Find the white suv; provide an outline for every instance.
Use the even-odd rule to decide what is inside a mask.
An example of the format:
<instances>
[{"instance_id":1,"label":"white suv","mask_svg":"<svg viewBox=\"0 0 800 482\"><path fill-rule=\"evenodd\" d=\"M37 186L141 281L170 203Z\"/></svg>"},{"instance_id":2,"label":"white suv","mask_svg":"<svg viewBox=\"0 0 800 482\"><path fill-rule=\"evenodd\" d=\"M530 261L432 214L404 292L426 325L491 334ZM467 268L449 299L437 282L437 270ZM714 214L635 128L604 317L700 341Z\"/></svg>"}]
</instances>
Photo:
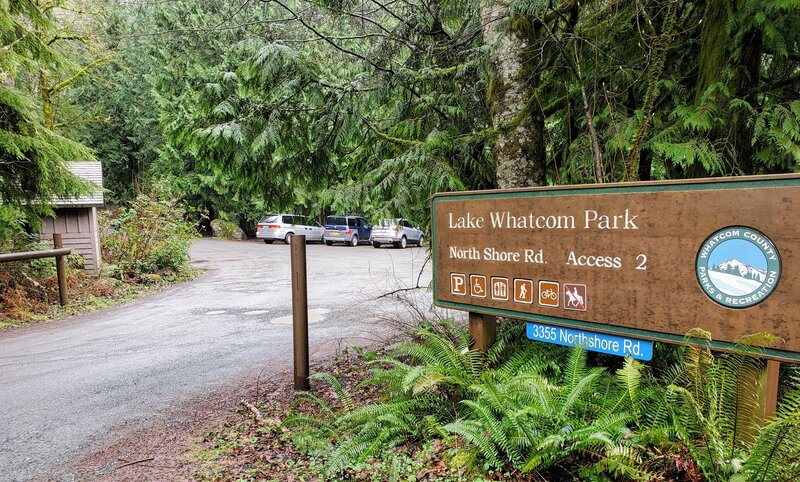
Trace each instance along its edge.
<instances>
[{"instance_id":1,"label":"white suv","mask_svg":"<svg viewBox=\"0 0 800 482\"><path fill-rule=\"evenodd\" d=\"M407 220L401 218L399 219L383 219L373 226L370 241L374 248L380 248L382 244L391 244L396 247L401 249L406 247L408 243L413 243L418 246L422 246L424 239L422 231L418 228L411 225Z\"/></svg>"}]
</instances>

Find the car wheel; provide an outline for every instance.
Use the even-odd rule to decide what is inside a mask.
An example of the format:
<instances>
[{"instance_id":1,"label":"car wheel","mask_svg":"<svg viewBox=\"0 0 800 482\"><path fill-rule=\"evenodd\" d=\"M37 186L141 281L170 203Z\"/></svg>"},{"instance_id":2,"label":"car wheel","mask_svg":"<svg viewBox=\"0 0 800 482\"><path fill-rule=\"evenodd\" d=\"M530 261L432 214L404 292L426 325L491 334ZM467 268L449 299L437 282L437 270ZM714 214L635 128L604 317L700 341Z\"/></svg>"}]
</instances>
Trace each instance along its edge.
<instances>
[{"instance_id":1,"label":"car wheel","mask_svg":"<svg viewBox=\"0 0 800 482\"><path fill-rule=\"evenodd\" d=\"M284 239L284 240L287 245L291 243L291 240L293 236L293 233L289 232L291 233L287 233Z\"/></svg>"},{"instance_id":2,"label":"car wheel","mask_svg":"<svg viewBox=\"0 0 800 482\"><path fill-rule=\"evenodd\" d=\"M359 240L357 235L355 235L351 238L350 245L351 246L353 246L354 247L358 245Z\"/></svg>"},{"instance_id":3,"label":"car wheel","mask_svg":"<svg viewBox=\"0 0 800 482\"><path fill-rule=\"evenodd\" d=\"M424 236L422 235L421 234L417 243L418 246L421 247L423 246L424 240Z\"/></svg>"},{"instance_id":4,"label":"car wheel","mask_svg":"<svg viewBox=\"0 0 800 482\"><path fill-rule=\"evenodd\" d=\"M263 239L263 242L266 244L272 244L273 242L273 240L267 239Z\"/></svg>"},{"instance_id":5,"label":"car wheel","mask_svg":"<svg viewBox=\"0 0 800 482\"><path fill-rule=\"evenodd\" d=\"M374 248L380 248L381 246L381 244L377 242L373 242L372 244Z\"/></svg>"},{"instance_id":6,"label":"car wheel","mask_svg":"<svg viewBox=\"0 0 800 482\"><path fill-rule=\"evenodd\" d=\"M333 245L333 241L326 240L324 241L327 246L331 246Z\"/></svg>"},{"instance_id":7,"label":"car wheel","mask_svg":"<svg viewBox=\"0 0 800 482\"><path fill-rule=\"evenodd\" d=\"M394 242L395 247L401 249L405 249L407 246L407 239L404 235L399 242L395 243Z\"/></svg>"}]
</instances>

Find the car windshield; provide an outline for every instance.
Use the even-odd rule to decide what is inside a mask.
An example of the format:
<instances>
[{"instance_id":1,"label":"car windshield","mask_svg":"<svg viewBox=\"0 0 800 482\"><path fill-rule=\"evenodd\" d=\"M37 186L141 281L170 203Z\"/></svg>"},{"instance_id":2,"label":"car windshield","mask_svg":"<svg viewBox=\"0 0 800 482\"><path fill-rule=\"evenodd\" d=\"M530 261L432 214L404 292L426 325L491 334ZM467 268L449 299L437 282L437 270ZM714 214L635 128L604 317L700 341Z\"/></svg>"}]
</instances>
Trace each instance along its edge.
<instances>
[{"instance_id":1,"label":"car windshield","mask_svg":"<svg viewBox=\"0 0 800 482\"><path fill-rule=\"evenodd\" d=\"M260 223L270 223L277 222L278 217L277 215L269 214L270 215L266 215L261 219Z\"/></svg>"},{"instance_id":2,"label":"car windshield","mask_svg":"<svg viewBox=\"0 0 800 482\"><path fill-rule=\"evenodd\" d=\"M344 217L334 216L328 216L326 219L326 224L329 225L347 225L346 219Z\"/></svg>"},{"instance_id":3,"label":"car windshield","mask_svg":"<svg viewBox=\"0 0 800 482\"><path fill-rule=\"evenodd\" d=\"M398 225L399 221L400 220L396 218L394 219L383 219L378 222L378 225L382 227L394 227Z\"/></svg>"}]
</instances>

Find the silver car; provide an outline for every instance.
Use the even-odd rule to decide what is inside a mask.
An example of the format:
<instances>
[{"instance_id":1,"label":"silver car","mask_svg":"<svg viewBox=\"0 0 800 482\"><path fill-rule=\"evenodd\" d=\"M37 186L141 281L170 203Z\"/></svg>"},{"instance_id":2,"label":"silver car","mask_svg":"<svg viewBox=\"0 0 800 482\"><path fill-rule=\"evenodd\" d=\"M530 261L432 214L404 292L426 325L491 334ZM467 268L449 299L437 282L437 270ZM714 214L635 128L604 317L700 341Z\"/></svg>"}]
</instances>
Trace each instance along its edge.
<instances>
[{"instance_id":1,"label":"silver car","mask_svg":"<svg viewBox=\"0 0 800 482\"><path fill-rule=\"evenodd\" d=\"M374 248L379 248L384 244L391 244L396 247L401 249L406 247L409 242L421 247L424 241L423 232L417 227L412 226L406 219L398 218L400 219L383 219L373 226L370 241Z\"/></svg>"},{"instance_id":2,"label":"silver car","mask_svg":"<svg viewBox=\"0 0 800 482\"><path fill-rule=\"evenodd\" d=\"M292 214L269 214L261 218L257 225L257 238L262 239L265 243L270 244L277 240L282 240L288 245L293 235L306 235L306 241L324 241L324 228L317 222L306 217Z\"/></svg>"}]
</instances>

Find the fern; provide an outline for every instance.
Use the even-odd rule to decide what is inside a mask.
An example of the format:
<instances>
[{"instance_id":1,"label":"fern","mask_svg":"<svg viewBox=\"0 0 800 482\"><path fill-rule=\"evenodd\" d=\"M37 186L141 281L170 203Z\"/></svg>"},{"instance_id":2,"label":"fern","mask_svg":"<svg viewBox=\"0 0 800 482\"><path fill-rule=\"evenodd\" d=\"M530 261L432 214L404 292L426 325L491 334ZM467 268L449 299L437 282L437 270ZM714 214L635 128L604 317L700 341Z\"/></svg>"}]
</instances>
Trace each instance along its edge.
<instances>
[{"instance_id":1,"label":"fern","mask_svg":"<svg viewBox=\"0 0 800 482\"><path fill-rule=\"evenodd\" d=\"M354 405L351 394L345 388L337 378L330 374L322 372L323 373L315 373L309 376L310 379L319 379L328 382L336 394L338 399L344 410L348 411L353 409Z\"/></svg>"},{"instance_id":2,"label":"fern","mask_svg":"<svg viewBox=\"0 0 800 482\"><path fill-rule=\"evenodd\" d=\"M754 404L746 397L756 389L741 384L741 378L752 379L762 364L753 355L773 338L760 333L742 340L734 352L714 356L704 344L710 336L700 330L689 333L693 344L684 350L684 360L663 372L663 379L655 379L643 365L629 358L613 375L588 365L585 349L570 349L566 360L553 366L548 357L530 347L538 345L508 343L504 348L509 357L497 367L489 367L481 356L481 364L474 364L462 328L444 325L442 334L422 329L418 341L395 344L393 356L373 363L372 375L365 383L385 383L387 400L355 407L337 381L328 375L319 375L336 390L342 411L334 416L321 400L324 415L319 429L339 441L326 460L326 469L331 475L370 459L402 443L455 436L464 441L487 470L513 469L543 474L568 460L586 464L596 473L619 479L651 480L669 453L688 454L707 480L745 480L776 481L798 476L800 469L795 461L800 449L800 389L788 392L776 415L760 432L740 423L753 415ZM288 418L285 424L306 424L308 420ZM336 437L329 427L334 427L343 437Z\"/></svg>"}]
</instances>

